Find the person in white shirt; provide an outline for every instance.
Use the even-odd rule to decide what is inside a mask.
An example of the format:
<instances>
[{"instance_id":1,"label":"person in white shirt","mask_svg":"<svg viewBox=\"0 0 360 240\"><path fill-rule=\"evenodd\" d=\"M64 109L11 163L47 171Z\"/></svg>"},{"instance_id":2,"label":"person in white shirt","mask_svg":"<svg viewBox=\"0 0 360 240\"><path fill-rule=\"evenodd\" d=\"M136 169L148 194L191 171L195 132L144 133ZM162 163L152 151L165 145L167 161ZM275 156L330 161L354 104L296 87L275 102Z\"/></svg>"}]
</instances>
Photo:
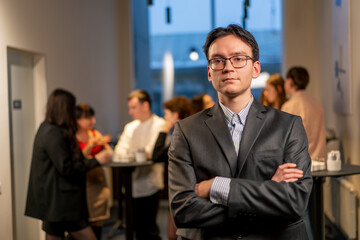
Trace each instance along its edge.
<instances>
[{"instance_id":1,"label":"person in white shirt","mask_svg":"<svg viewBox=\"0 0 360 240\"><path fill-rule=\"evenodd\" d=\"M134 171L132 177L133 181L134 215L134 222L136 237L138 239L161 239L159 236L159 229L156 223L156 218L159 202L159 191L164 188L164 183L163 176L164 168L163 163L157 163L150 166L137 167ZM130 151L145 150L148 157L151 156L157 138L161 130L165 120L152 113L151 108L151 100L149 94L143 90L135 90L129 94L128 99L129 114L134 120L126 125L122 134L115 148L115 154L121 155Z\"/></svg>"}]
</instances>

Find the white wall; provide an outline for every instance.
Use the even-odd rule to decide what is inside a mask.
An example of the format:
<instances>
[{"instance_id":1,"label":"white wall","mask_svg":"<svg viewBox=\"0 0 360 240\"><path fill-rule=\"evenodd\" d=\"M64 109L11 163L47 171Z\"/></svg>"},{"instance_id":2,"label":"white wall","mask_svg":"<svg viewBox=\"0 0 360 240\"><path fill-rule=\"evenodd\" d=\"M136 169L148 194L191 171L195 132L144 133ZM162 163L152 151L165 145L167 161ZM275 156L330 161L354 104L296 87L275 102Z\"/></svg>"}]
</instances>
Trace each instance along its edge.
<instances>
[{"instance_id":1,"label":"white wall","mask_svg":"<svg viewBox=\"0 0 360 240\"><path fill-rule=\"evenodd\" d=\"M360 7L360 1L350 1L350 29L351 75L352 113L348 115L340 115L335 113L333 109L332 84L333 69L332 58L332 32L331 28L332 20L331 5L332 1L326 0L320 0L316 1L310 0L283 0L284 22L284 42L286 42L284 53L284 71L295 64L300 64L308 68L311 78L311 82L308 91L314 96L321 101L324 107L326 120L326 127L334 129L343 142L345 155L345 162L360 165L360 109L358 105L360 101L360 61L360 28L358 27L360 23L360 17L357 11ZM360 175L349 177L358 193L360 193Z\"/></svg>"},{"instance_id":2,"label":"white wall","mask_svg":"<svg viewBox=\"0 0 360 240\"><path fill-rule=\"evenodd\" d=\"M102 132L116 135L128 119L126 107L126 96L132 87L133 71L131 55L132 55L130 5L129 1L101 0L55 0L51 1L43 0L0 0L0 110L0 145L2 149L0 153L0 181L1 185L0 204L0 239L12 239L11 196L9 137L8 93L7 60L6 51L7 47L11 47L45 55L46 76L48 94L58 87L64 88L72 92L77 96L78 102L88 103L95 108L97 120L97 126Z\"/></svg>"}]
</instances>

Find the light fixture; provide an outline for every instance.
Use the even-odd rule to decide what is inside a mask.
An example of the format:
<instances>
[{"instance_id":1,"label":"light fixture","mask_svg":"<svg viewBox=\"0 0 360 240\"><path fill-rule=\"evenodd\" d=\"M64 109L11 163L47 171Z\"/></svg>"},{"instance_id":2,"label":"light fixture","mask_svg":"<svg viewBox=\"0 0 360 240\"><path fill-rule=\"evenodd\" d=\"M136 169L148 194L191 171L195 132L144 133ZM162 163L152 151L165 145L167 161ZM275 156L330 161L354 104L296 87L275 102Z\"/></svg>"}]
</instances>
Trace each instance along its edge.
<instances>
[{"instance_id":1,"label":"light fixture","mask_svg":"<svg viewBox=\"0 0 360 240\"><path fill-rule=\"evenodd\" d=\"M166 22L167 24L171 24L171 8L169 5L168 8L167 6L165 10L166 12Z\"/></svg>"},{"instance_id":2,"label":"light fixture","mask_svg":"<svg viewBox=\"0 0 360 240\"><path fill-rule=\"evenodd\" d=\"M197 61L199 59L199 55L196 49L195 48L191 48L190 50L189 57L192 61Z\"/></svg>"},{"instance_id":3,"label":"light fixture","mask_svg":"<svg viewBox=\"0 0 360 240\"><path fill-rule=\"evenodd\" d=\"M246 20L248 17L248 10L247 12L249 5L250 7L250 0L244 0L244 9L243 24L243 28L246 29Z\"/></svg>"}]
</instances>

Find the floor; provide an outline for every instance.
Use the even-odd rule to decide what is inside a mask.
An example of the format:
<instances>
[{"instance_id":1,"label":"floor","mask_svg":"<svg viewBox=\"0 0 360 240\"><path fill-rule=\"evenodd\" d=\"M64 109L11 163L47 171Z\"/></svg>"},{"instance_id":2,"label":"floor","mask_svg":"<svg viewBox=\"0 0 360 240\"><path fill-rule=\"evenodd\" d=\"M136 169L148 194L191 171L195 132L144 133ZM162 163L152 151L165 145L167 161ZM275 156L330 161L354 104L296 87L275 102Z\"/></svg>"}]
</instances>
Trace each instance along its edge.
<instances>
[{"instance_id":1,"label":"floor","mask_svg":"<svg viewBox=\"0 0 360 240\"><path fill-rule=\"evenodd\" d=\"M103 229L102 240L125 240L125 231L124 229L120 227L112 236L109 236L109 232L110 233L117 218L116 213L117 211L116 206L111 209L111 216L109 220L105 222L104 228ZM160 203L159 210L157 218L157 222L160 229L160 233L161 237L163 240L167 240L168 239L167 235L168 209L168 201L164 200L161 200Z\"/></svg>"}]
</instances>

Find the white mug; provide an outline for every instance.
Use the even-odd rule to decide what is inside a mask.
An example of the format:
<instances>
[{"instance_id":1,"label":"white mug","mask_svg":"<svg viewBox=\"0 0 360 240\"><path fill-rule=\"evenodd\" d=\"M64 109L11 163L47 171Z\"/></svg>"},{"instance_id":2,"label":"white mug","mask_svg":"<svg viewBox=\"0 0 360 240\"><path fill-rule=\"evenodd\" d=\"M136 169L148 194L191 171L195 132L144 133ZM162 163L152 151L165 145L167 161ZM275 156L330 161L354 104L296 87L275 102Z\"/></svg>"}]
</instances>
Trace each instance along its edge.
<instances>
[{"instance_id":1,"label":"white mug","mask_svg":"<svg viewBox=\"0 0 360 240\"><path fill-rule=\"evenodd\" d=\"M341 169L341 164L340 151L336 150L337 151L331 151L328 153L327 164L327 170L330 171L340 171Z\"/></svg>"},{"instance_id":2,"label":"white mug","mask_svg":"<svg viewBox=\"0 0 360 240\"><path fill-rule=\"evenodd\" d=\"M147 158L146 153L144 149L141 149L135 152L135 156L136 162L141 162L139 163L147 161Z\"/></svg>"}]
</instances>

